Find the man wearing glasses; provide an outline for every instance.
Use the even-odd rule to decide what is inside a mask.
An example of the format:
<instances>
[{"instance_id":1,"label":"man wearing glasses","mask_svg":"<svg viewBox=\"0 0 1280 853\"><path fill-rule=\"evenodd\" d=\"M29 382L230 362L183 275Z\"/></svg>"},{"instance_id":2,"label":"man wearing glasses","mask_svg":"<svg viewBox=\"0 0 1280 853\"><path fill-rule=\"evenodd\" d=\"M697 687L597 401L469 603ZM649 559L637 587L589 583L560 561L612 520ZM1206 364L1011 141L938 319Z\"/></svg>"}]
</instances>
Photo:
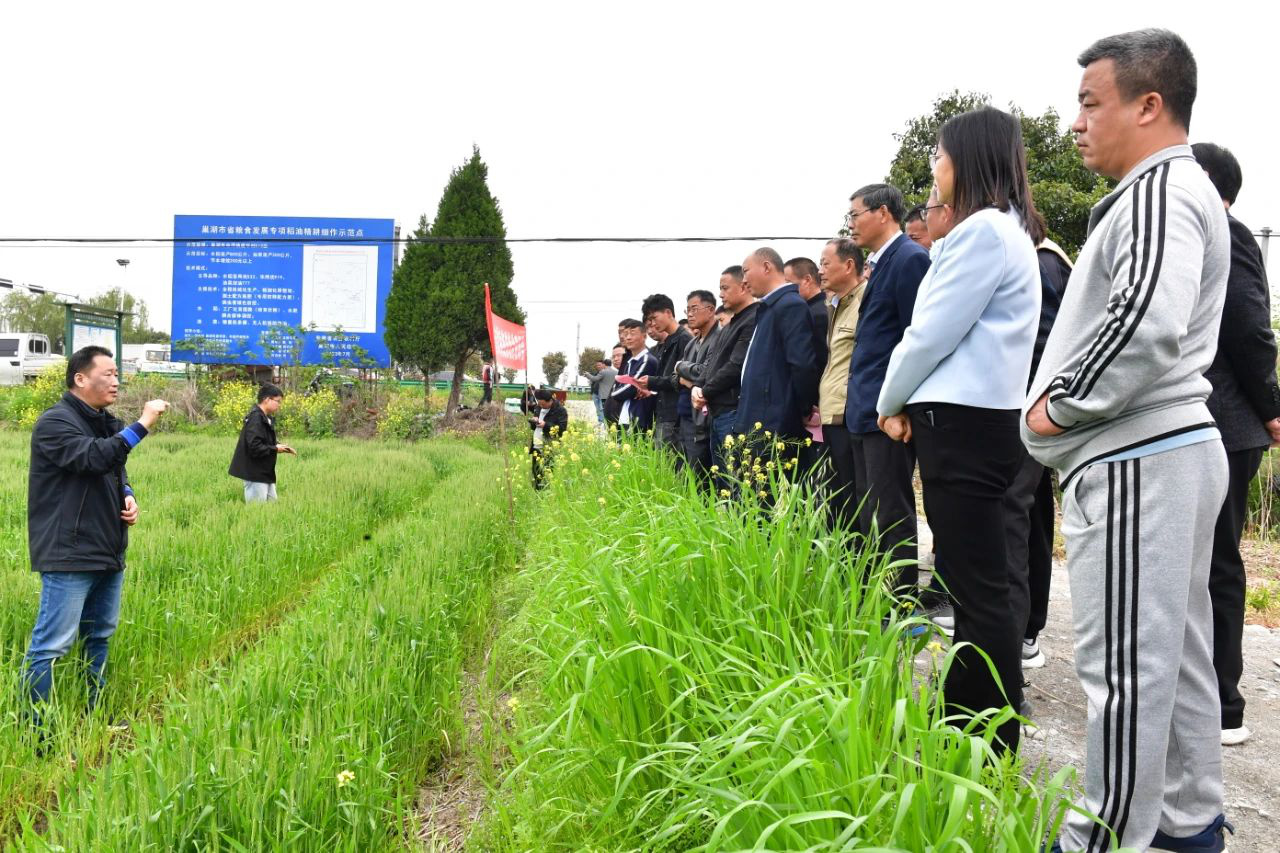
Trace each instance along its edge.
<instances>
[{"instance_id":1,"label":"man wearing glasses","mask_svg":"<svg viewBox=\"0 0 1280 853\"><path fill-rule=\"evenodd\" d=\"M915 595L917 578L916 515L912 477L915 463L914 446L890 440L877 426L877 403L891 354L910 323L917 290L930 264L928 251L905 236L898 225L906 209L901 191L889 184L871 184L853 193L845 223L856 246L869 252L865 265L871 272L861 302L850 369L844 421L851 437L857 483L865 484L866 495L858 525L860 531L869 535L874 525L882 537L881 547L892 551L893 559L902 563L891 582L900 593Z\"/></svg>"}]
</instances>

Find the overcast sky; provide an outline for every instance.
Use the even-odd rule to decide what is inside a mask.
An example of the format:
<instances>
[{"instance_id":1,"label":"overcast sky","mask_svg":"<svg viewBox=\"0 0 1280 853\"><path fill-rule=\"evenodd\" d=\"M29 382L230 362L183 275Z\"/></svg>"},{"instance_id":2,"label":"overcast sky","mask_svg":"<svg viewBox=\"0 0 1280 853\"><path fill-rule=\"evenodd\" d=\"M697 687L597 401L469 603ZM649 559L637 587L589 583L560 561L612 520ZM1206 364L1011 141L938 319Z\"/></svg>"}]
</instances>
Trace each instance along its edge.
<instances>
[{"instance_id":1,"label":"overcast sky","mask_svg":"<svg viewBox=\"0 0 1280 853\"><path fill-rule=\"evenodd\" d=\"M448 175L479 145L511 237L829 235L839 227L851 189L883 178L897 145L891 136L951 88L988 92L996 104L1074 116L1079 51L1100 36L1145 26L1167 26L1184 35L1197 55L1200 77L1191 137L1231 147L1243 165L1246 184L1234 212L1253 228L1280 227L1276 41L1280 16L1273 4L1157 4L1081 3L939 4L755 3L288 3L6 3L1 12L3 143L0 147L0 236L171 236L175 213L396 218L409 232L423 213L433 216ZM613 344L617 319L637 315L644 295L715 288L721 268L742 261L751 244L514 245L515 291L528 316L531 377L540 380L543 352L573 352L579 324L582 346ZM0 276L86 297L122 283L150 307L153 325L169 329L172 251L159 248L0 248ZM773 244L785 256L819 253L821 243Z\"/></svg>"}]
</instances>

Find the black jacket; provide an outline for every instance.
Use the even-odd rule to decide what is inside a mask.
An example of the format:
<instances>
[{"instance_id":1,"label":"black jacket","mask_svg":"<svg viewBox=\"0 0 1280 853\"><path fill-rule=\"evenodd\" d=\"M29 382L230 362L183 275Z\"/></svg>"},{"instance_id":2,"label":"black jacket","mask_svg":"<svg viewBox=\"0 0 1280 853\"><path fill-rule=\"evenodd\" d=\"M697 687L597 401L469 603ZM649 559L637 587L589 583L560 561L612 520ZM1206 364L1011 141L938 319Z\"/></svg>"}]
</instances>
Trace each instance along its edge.
<instances>
[{"instance_id":1,"label":"black jacket","mask_svg":"<svg viewBox=\"0 0 1280 853\"><path fill-rule=\"evenodd\" d=\"M228 472L232 476L249 482L276 483L277 439L273 421L256 404L244 418L243 424Z\"/></svg>"},{"instance_id":2,"label":"black jacket","mask_svg":"<svg viewBox=\"0 0 1280 853\"><path fill-rule=\"evenodd\" d=\"M137 422L128 428L108 411L97 411L67 391L61 400L41 415L32 433L28 501L28 536L31 567L36 572L77 571L112 571L124 569L128 541L127 526L120 518L126 494L131 494L124 463L131 449L148 432Z\"/></svg>"},{"instance_id":3,"label":"black jacket","mask_svg":"<svg viewBox=\"0 0 1280 853\"><path fill-rule=\"evenodd\" d=\"M735 430L741 434L749 434L761 423L761 428L783 438L803 438L806 434L804 422L817 402L820 372L813 346L813 325L809 308L793 284L784 284L757 303L756 323L742 377Z\"/></svg>"},{"instance_id":4,"label":"black jacket","mask_svg":"<svg viewBox=\"0 0 1280 853\"><path fill-rule=\"evenodd\" d=\"M1213 390L1207 402L1210 412L1217 423L1226 451L1235 451L1269 446L1270 439L1263 423L1280 416L1280 390L1277 386L1276 371L1277 348L1271 326L1268 282L1260 250L1249 229L1233 217L1228 216L1231 250L1231 259L1216 357L1204 376L1210 380Z\"/></svg>"},{"instance_id":5,"label":"black jacket","mask_svg":"<svg viewBox=\"0 0 1280 853\"><path fill-rule=\"evenodd\" d=\"M752 303L734 315L728 326L722 329L716 340L703 372L703 382L701 386L710 413L713 418L736 409L738 405L742 366L755 328L758 303Z\"/></svg>"},{"instance_id":6,"label":"black jacket","mask_svg":"<svg viewBox=\"0 0 1280 853\"><path fill-rule=\"evenodd\" d=\"M817 361L818 372L820 377L825 369L828 359L828 329L829 323L828 308L825 293L820 292L806 301L808 306L813 324L814 342L814 349Z\"/></svg>"},{"instance_id":7,"label":"black jacket","mask_svg":"<svg viewBox=\"0 0 1280 853\"><path fill-rule=\"evenodd\" d=\"M536 429L536 420L541 419L545 425L543 430L544 442L547 444L564 436L567 430L568 422L568 414L566 408L557 400L553 398L549 409L543 410L539 407L530 414L529 426L531 430ZM529 449L533 451L533 439L531 434Z\"/></svg>"},{"instance_id":8,"label":"black jacket","mask_svg":"<svg viewBox=\"0 0 1280 853\"><path fill-rule=\"evenodd\" d=\"M1036 340L1034 345L1032 362L1028 379L1028 391L1036 373L1043 351L1059 310L1072 269L1065 260L1052 250L1047 248L1038 248L1037 256L1041 286L1041 308Z\"/></svg>"},{"instance_id":9,"label":"black jacket","mask_svg":"<svg viewBox=\"0 0 1280 853\"><path fill-rule=\"evenodd\" d=\"M675 423L679 415L677 408L681 392L688 390L679 384L675 369L678 362L685 358L685 354L693 341L691 333L683 327L678 327L677 331L652 350L658 361L658 366L654 375L649 379L648 388L658 393L655 408L655 418L656 422Z\"/></svg>"}]
</instances>

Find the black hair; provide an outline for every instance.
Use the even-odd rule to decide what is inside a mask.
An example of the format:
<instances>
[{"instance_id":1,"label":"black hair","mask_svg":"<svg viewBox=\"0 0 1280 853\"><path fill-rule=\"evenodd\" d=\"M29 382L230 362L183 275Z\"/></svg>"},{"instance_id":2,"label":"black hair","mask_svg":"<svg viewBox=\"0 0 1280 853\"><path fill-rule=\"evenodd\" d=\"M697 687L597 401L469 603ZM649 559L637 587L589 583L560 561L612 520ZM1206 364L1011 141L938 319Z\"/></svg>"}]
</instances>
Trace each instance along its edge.
<instances>
[{"instance_id":1,"label":"black hair","mask_svg":"<svg viewBox=\"0 0 1280 853\"><path fill-rule=\"evenodd\" d=\"M723 304L718 304L715 309L715 315L721 315L729 313L729 309Z\"/></svg>"},{"instance_id":2,"label":"black hair","mask_svg":"<svg viewBox=\"0 0 1280 853\"><path fill-rule=\"evenodd\" d=\"M743 278L743 268L739 265L732 265L722 271L721 275L730 275L741 284Z\"/></svg>"},{"instance_id":3,"label":"black hair","mask_svg":"<svg viewBox=\"0 0 1280 853\"><path fill-rule=\"evenodd\" d=\"M697 298L700 302L713 306L716 305L716 297L708 290L699 289L691 292L686 296L686 301Z\"/></svg>"},{"instance_id":4,"label":"black hair","mask_svg":"<svg viewBox=\"0 0 1280 853\"><path fill-rule=\"evenodd\" d=\"M552 400L554 396L551 390L543 388L536 390L534 395L537 400L544 401Z\"/></svg>"},{"instance_id":5,"label":"black hair","mask_svg":"<svg viewBox=\"0 0 1280 853\"><path fill-rule=\"evenodd\" d=\"M652 294L643 301L642 306L641 315L646 321L652 314L665 311L671 313L674 317L675 311L674 303L669 297L664 294Z\"/></svg>"},{"instance_id":6,"label":"black hair","mask_svg":"<svg viewBox=\"0 0 1280 853\"><path fill-rule=\"evenodd\" d=\"M96 357L103 356L114 359L114 355L109 349L95 345L88 345L74 352L68 360L66 372L66 387L72 390L75 386L74 375L86 372L92 365Z\"/></svg>"},{"instance_id":7,"label":"black hair","mask_svg":"<svg viewBox=\"0 0 1280 853\"><path fill-rule=\"evenodd\" d=\"M769 262L780 274L783 269L783 262L779 253L772 248L767 246L758 248L753 251L752 255L763 262Z\"/></svg>"},{"instance_id":8,"label":"black hair","mask_svg":"<svg viewBox=\"0 0 1280 853\"><path fill-rule=\"evenodd\" d=\"M850 201L861 198L867 210L874 210L883 207L887 208L889 214L896 222L901 220L905 210L905 201L901 192L897 187L882 183L863 186L850 196Z\"/></svg>"},{"instance_id":9,"label":"black hair","mask_svg":"<svg viewBox=\"0 0 1280 853\"><path fill-rule=\"evenodd\" d=\"M1197 92L1197 66L1194 56L1185 41L1175 33L1166 29L1149 28L1115 35L1098 40L1077 57L1082 69L1105 58L1113 60L1116 86L1122 96L1130 100L1150 92L1159 93L1171 115L1184 129L1188 129Z\"/></svg>"},{"instance_id":10,"label":"black hair","mask_svg":"<svg viewBox=\"0 0 1280 853\"><path fill-rule=\"evenodd\" d=\"M924 221L924 205L917 204L908 211L903 221L904 228L908 224L914 221Z\"/></svg>"},{"instance_id":11,"label":"black hair","mask_svg":"<svg viewBox=\"0 0 1280 853\"><path fill-rule=\"evenodd\" d=\"M820 279L820 273L817 264L807 257L797 257L790 260L786 261L785 266L791 267L795 276L800 279L807 277L812 278L816 284Z\"/></svg>"},{"instance_id":12,"label":"black hair","mask_svg":"<svg viewBox=\"0 0 1280 853\"><path fill-rule=\"evenodd\" d=\"M263 383L260 387L257 394L257 400L259 404L270 398L277 397L283 397L283 391L277 385L270 383Z\"/></svg>"},{"instance_id":13,"label":"black hair","mask_svg":"<svg viewBox=\"0 0 1280 853\"><path fill-rule=\"evenodd\" d=\"M1036 246L1046 238L1046 223L1035 207L1030 188L1020 121L1013 115L991 107L983 107L954 116L941 126L938 142L950 159L954 170L954 190L952 196L953 220L958 224L971 215L989 206L1007 212L1012 205L1020 213L1024 228Z\"/></svg>"},{"instance_id":14,"label":"black hair","mask_svg":"<svg viewBox=\"0 0 1280 853\"><path fill-rule=\"evenodd\" d=\"M864 255L862 249L858 247L854 240L848 237L840 237L828 241L828 245L833 246L837 257L842 260L854 260L855 270L860 277L864 264Z\"/></svg>"},{"instance_id":15,"label":"black hair","mask_svg":"<svg viewBox=\"0 0 1280 853\"><path fill-rule=\"evenodd\" d=\"M621 320L618 324L619 328L632 329L643 328L644 324L639 320L632 318L628 318Z\"/></svg>"},{"instance_id":16,"label":"black hair","mask_svg":"<svg viewBox=\"0 0 1280 853\"><path fill-rule=\"evenodd\" d=\"M1227 148L1212 143L1200 142L1191 146L1196 161L1207 173L1211 181L1222 199L1230 204L1234 204L1242 185L1242 172L1239 162Z\"/></svg>"}]
</instances>

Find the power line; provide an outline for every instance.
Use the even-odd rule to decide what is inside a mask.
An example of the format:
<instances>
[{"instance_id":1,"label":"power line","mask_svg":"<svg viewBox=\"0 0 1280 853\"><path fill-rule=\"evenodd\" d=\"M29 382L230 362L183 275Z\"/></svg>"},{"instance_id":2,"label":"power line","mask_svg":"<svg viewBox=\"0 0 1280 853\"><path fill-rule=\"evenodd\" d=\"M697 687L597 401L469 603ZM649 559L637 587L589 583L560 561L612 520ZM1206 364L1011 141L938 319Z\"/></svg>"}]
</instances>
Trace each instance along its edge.
<instances>
[{"instance_id":1,"label":"power line","mask_svg":"<svg viewBox=\"0 0 1280 853\"><path fill-rule=\"evenodd\" d=\"M829 240L832 236L743 236L613 237L540 237L518 238L488 236L371 238L283 237L268 237L243 235L227 236L218 235L193 237L0 237L0 245L33 244L22 248L56 244L99 246L150 244L161 248L176 244L207 243L231 244L250 243L277 244L349 244L358 245L381 244L442 244L555 243L700 243Z\"/></svg>"}]
</instances>

